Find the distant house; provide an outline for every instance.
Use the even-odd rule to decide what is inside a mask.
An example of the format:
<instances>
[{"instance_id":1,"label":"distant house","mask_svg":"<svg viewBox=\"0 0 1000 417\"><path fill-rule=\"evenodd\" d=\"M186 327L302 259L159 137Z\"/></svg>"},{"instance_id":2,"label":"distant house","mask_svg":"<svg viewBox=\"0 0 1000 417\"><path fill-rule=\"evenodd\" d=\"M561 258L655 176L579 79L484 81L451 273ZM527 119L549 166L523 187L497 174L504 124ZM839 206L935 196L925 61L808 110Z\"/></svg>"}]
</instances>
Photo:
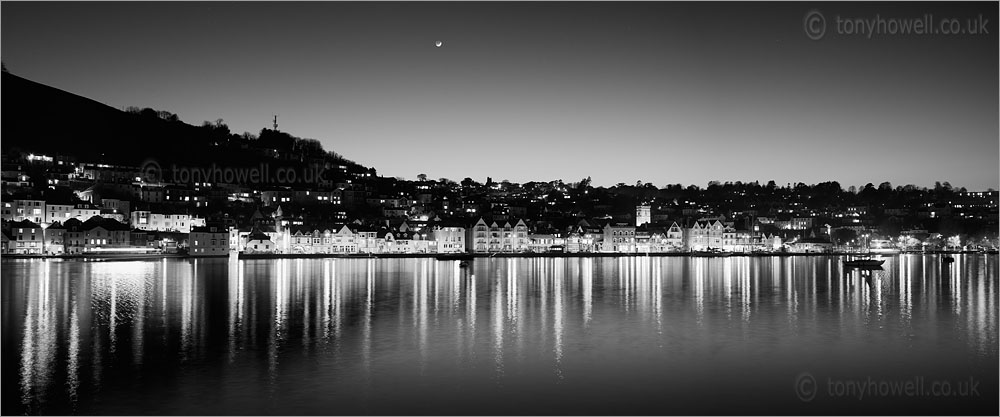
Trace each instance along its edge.
<instances>
[{"instance_id":1,"label":"distant house","mask_svg":"<svg viewBox=\"0 0 1000 417\"><path fill-rule=\"evenodd\" d=\"M205 219L194 217L188 214L170 214L156 213L144 210L135 210L131 212L131 226L139 230L152 231L190 233L191 227L196 227L205 226Z\"/></svg>"},{"instance_id":2,"label":"distant house","mask_svg":"<svg viewBox=\"0 0 1000 417\"><path fill-rule=\"evenodd\" d=\"M727 226L722 223L719 219L703 219L695 222L692 226L687 229L687 234L686 243L688 248L693 251L702 251L712 249L723 249L725 235L727 231Z\"/></svg>"},{"instance_id":3,"label":"distant house","mask_svg":"<svg viewBox=\"0 0 1000 417\"><path fill-rule=\"evenodd\" d=\"M632 253L637 251L636 240L636 227L628 223L608 223L603 230L602 252Z\"/></svg>"},{"instance_id":4,"label":"distant house","mask_svg":"<svg viewBox=\"0 0 1000 417\"><path fill-rule=\"evenodd\" d=\"M592 224L586 220L580 220L577 224L569 227L564 250L571 253L586 252L593 252L598 250L598 247L603 237L603 228Z\"/></svg>"},{"instance_id":5,"label":"distant house","mask_svg":"<svg viewBox=\"0 0 1000 417\"><path fill-rule=\"evenodd\" d=\"M44 246L44 236L42 227L36 223L28 220L24 220L14 222L10 224L10 232L12 244L8 249L11 254L43 254Z\"/></svg>"},{"instance_id":6,"label":"distant house","mask_svg":"<svg viewBox=\"0 0 1000 417\"><path fill-rule=\"evenodd\" d=\"M148 232L142 230L136 229L130 230L130 242L132 246L141 247L145 247L149 246L149 239Z\"/></svg>"},{"instance_id":7,"label":"distant house","mask_svg":"<svg viewBox=\"0 0 1000 417\"><path fill-rule=\"evenodd\" d=\"M342 225L333 234L331 243L333 252L338 253L358 253L358 247L357 236L347 225Z\"/></svg>"},{"instance_id":8,"label":"distant house","mask_svg":"<svg viewBox=\"0 0 1000 417\"><path fill-rule=\"evenodd\" d=\"M268 235L258 229L254 229L246 238L246 243L243 245L245 253L272 253L276 252L276 247L274 243Z\"/></svg>"},{"instance_id":9,"label":"distant house","mask_svg":"<svg viewBox=\"0 0 1000 417\"><path fill-rule=\"evenodd\" d=\"M71 218L63 224L64 253L69 254L78 254L84 252L85 242L83 224L80 220Z\"/></svg>"},{"instance_id":10,"label":"distant house","mask_svg":"<svg viewBox=\"0 0 1000 417\"><path fill-rule=\"evenodd\" d=\"M129 219L121 213L113 209L102 208L100 211L100 216L104 218L111 219L117 221L121 223L128 223Z\"/></svg>"},{"instance_id":11,"label":"distant house","mask_svg":"<svg viewBox=\"0 0 1000 417\"><path fill-rule=\"evenodd\" d=\"M538 253L543 253L557 251L564 251L566 238L557 234L543 233L533 233L528 235L528 251Z\"/></svg>"},{"instance_id":12,"label":"distant house","mask_svg":"<svg viewBox=\"0 0 1000 417\"><path fill-rule=\"evenodd\" d=\"M3 201L0 207L0 214L3 214L0 217L4 221L14 221L14 212L13 203L9 201Z\"/></svg>"},{"instance_id":13,"label":"distant house","mask_svg":"<svg viewBox=\"0 0 1000 417\"><path fill-rule=\"evenodd\" d=\"M126 225L115 220L103 218L98 216L83 222L75 218L68 220L62 225L63 245L63 253L74 254L112 249L119 249L131 247L131 229ZM58 233L55 228L53 235Z\"/></svg>"},{"instance_id":14,"label":"distant house","mask_svg":"<svg viewBox=\"0 0 1000 417\"><path fill-rule=\"evenodd\" d=\"M466 245L471 252L525 252L528 248L527 224L522 220L508 220L487 222L484 218L480 218L467 231Z\"/></svg>"},{"instance_id":15,"label":"distant house","mask_svg":"<svg viewBox=\"0 0 1000 417\"><path fill-rule=\"evenodd\" d=\"M9 254L10 244L11 240L6 230L2 230L4 231L0 231L0 254L5 254L3 255Z\"/></svg>"},{"instance_id":16,"label":"distant house","mask_svg":"<svg viewBox=\"0 0 1000 417\"><path fill-rule=\"evenodd\" d=\"M332 232L329 228L323 229L312 229L307 227L297 226L293 226L289 228L289 244L291 253L306 253L310 254L321 253L331 253Z\"/></svg>"},{"instance_id":17,"label":"distant house","mask_svg":"<svg viewBox=\"0 0 1000 417\"><path fill-rule=\"evenodd\" d=\"M379 239L375 238L376 231L355 232L350 226L337 224L332 226L312 228L303 226L293 226L288 230L289 252L294 253L317 253L321 254L338 253L357 253L363 249L365 253L376 253L380 251ZM353 229L361 229L358 225Z\"/></svg>"},{"instance_id":18,"label":"distant house","mask_svg":"<svg viewBox=\"0 0 1000 417\"><path fill-rule=\"evenodd\" d=\"M814 233L808 237L800 238L789 242L788 246L789 252L806 253L819 253L831 251L833 248L833 244L828 240L824 238L817 238Z\"/></svg>"},{"instance_id":19,"label":"distant house","mask_svg":"<svg viewBox=\"0 0 1000 417\"><path fill-rule=\"evenodd\" d=\"M115 213L120 213L124 219L130 219L130 209L131 205L129 200L125 200L105 198L101 200L102 206L106 209L111 210ZM126 220L118 220L123 222Z\"/></svg>"},{"instance_id":20,"label":"distant house","mask_svg":"<svg viewBox=\"0 0 1000 417\"><path fill-rule=\"evenodd\" d=\"M684 245L684 233L682 228L674 221L669 228L666 233L666 243L670 246L671 250L681 250Z\"/></svg>"},{"instance_id":21,"label":"distant house","mask_svg":"<svg viewBox=\"0 0 1000 417\"><path fill-rule=\"evenodd\" d=\"M761 239L761 249L769 251L774 251L779 250L782 246L782 240L780 236L776 235L772 235L764 234Z\"/></svg>"},{"instance_id":22,"label":"distant house","mask_svg":"<svg viewBox=\"0 0 1000 417\"><path fill-rule=\"evenodd\" d=\"M384 245L384 241L378 237L379 232L377 228L369 226L362 226L352 226L352 230L355 232L358 252L362 253L378 253Z\"/></svg>"},{"instance_id":23,"label":"distant house","mask_svg":"<svg viewBox=\"0 0 1000 417\"><path fill-rule=\"evenodd\" d=\"M91 249L122 248L130 246L131 229L127 225L112 219L108 219L100 217L93 217L84 223L85 232L85 238L89 239L89 246Z\"/></svg>"},{"instance_id":24,"label":"distant house","mask_svg":"<svg viewBox=\"0 0 1000 417\"><path fill-rule=\"evenodd\" d=\"M190 247L189 254L193 256L201 257L206 256L223 256L228 254L229 250L229 234L227 230L223 228L215 226L201 226L192 228L189 238Z\"/></svg>"},{"instance_id":25,"label":"distant house","mask_svg":"<svg viewBox=\"0 0 1000 417\"><path fill-rule=\"evenodd\" d=\"M91 218L95 216L99 216L101 213L101 209L98 207L90 203L80 203L75 205L71 213L71 217L76 218L82 221L86 222Z\"/></svg>"},{"instance_id":26,"label":"distant house","mask_svg":"<svg viewBox=\"0 0 1000 417\"><path fill-rule=\"evenodd\" d=\"M46 212L45 223L64 222L74 217L73 211L76 206L73 204L47 203Z\"/></svg>"},{"instance_id":27,"label":"distant house","mask_svg":"<svg viewBox=\"0 0 1000 417\"><path fill-rule=\"evenodd\" d=\"M39 224L45 222L45 216L46 204L44 200L24 199L26 200L14 200L15 209L14 213L15 215L14 220L20 221L23 220L27 220Z\"/></svg>"},{"instance_id":28,"label":"distant house","mask_svg":"<svg viewBox=\"0 0 1000 417\"><path fill-rule=\"evenodd\" d=\"M434 224L431 228L431 234L430 239L434 241L436 246L437 253L447 253L466 252L465 234L466 235L465 227L457 223L441 222Z\"/></svg>"},{"instance_id":29,"label":"distant house","mask_svg":"<svg viewBox=\"0 0 1000 417\"><path fill-rule=\"evenodd\" d=\"M61 254L65 252L64 243L65 245L65 235L66 229L61 222L54 222L46 228L44 232L45 248L45 253L55 255Z\"/></svg>"}]
</instances>

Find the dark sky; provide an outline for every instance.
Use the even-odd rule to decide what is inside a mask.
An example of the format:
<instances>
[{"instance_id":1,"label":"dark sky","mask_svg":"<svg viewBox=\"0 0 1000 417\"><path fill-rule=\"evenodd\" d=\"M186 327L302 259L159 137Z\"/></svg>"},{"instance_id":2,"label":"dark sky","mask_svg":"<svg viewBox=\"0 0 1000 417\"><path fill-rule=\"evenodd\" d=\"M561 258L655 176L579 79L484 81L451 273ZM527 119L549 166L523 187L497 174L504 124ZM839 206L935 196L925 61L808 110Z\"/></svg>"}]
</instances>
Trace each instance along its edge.
<instances>
[{"instance_id":1,"label":"dark sky","mask_svg":"<svg viewBox=\"0 0 1000 417\"><path fill-rule=\"evenodd\" d=\"M931 186L937 179L973 189L1000 188L997 4L704 3L36 3L2 2L2 60L12 73L118 107L133 105L171 111L190 124L223 118L234 132L257 132L279 114L279 128L296 136L320 139L325 146L389 176L508 179L514 181L593 178L595 186L635 181L705 185L709 180L800 182L840 181L843 186L885 182ZM937 19L987 17L989 35L847 35L836 32L836 17L891 18L921 17L929 12ZM805 35L804 17L812 8L821 11L827 23L825 37L815 41Z\"/></svg>"}]
</instances>

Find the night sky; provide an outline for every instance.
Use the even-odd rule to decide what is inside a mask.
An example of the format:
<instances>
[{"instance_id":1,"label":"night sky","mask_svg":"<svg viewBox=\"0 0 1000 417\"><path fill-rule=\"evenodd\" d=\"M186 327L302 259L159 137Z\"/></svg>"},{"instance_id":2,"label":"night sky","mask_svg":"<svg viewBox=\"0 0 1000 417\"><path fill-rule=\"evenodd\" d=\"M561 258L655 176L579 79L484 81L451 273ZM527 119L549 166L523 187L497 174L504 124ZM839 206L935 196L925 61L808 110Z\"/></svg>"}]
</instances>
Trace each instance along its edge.
<instances>
[{"instance_id":1,"label":"night sky","mask_svg":"<svg viewBox=\"0 0 1000 417\"><path fill-rule=\"evenodd\" d=\"M997 4L870 4L450 3L2 3L2 60L11 73L117 107L138 106L172 111L191 124L222 118L234 132L259 132L278 113L279 128L296 136L319 139L325 147L389 176L438 178L517 181L593 178L594 185L643 182L705 185L709 181L841 182L843 186L885 182L931 186L938 180L973 189L1000 188ZM928 12L939 18L989 18L988 35L878 35L871 39L835 33L835 17L919 17ZM813 8L825 15L826 37L817 41L805 36L802 19Z\"/></svg>"}]
</instances>

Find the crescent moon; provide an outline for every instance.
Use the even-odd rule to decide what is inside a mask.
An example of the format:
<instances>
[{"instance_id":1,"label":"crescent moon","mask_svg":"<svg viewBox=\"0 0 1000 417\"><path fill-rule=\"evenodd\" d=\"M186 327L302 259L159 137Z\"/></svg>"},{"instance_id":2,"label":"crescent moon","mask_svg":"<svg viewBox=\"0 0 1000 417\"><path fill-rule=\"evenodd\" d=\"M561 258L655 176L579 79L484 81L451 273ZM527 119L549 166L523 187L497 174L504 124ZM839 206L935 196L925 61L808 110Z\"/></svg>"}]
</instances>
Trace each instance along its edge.
<instances>
[{"instance_id":1,"label":"crescent moon","mask_svg":"<svg viewBox=\"0 0 1000 417\"><path fill-rule=\"evenodd\" d=\"M442 41L436 41L435 45L437 46L435 47L440 47L444 44L443 43Z\"/></svg>"}]
</instances>

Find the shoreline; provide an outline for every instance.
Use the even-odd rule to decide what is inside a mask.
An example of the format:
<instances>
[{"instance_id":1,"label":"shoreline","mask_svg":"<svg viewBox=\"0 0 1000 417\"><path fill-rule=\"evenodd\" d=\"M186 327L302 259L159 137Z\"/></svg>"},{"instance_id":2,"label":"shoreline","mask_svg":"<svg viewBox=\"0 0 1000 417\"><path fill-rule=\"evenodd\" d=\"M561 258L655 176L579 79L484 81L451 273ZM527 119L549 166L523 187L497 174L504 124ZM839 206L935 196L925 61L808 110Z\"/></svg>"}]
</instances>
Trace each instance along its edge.
<instances>
[{"instance_id":1,"label":"shoreline","mask_svg":"<svg viewBox=\"0 0 1000 417\"><path fill-rule=\"evenodd\" d=\"M628 257L682 257L705 258L748 257L758 258L771 257L796 257L819 256L827 257L856 256L861 254L852 252L800 253L778 252L746 253L733 253L729 255L707 254L694 254L688 252L625 253L578 252L580 253L461 253L440 254L434 253L394 254L247 254L241 253L236 256L241 260L296 259L381 259L434 258L458 255L466 256L474 259L487 258L605 258ZM134 261L168 259L194 259L227 258L232 254L209 256L196 256L176 254L146 254L140 255L122 254L29 255L18 255L12 254L0 256L4 260L41 259L75 260L87 262L114 261ZM997 255L996 251L930 251L926 252L907 252L873 253L872 256L890 257L900 255Z\"/></svg>"}]
</instances>

